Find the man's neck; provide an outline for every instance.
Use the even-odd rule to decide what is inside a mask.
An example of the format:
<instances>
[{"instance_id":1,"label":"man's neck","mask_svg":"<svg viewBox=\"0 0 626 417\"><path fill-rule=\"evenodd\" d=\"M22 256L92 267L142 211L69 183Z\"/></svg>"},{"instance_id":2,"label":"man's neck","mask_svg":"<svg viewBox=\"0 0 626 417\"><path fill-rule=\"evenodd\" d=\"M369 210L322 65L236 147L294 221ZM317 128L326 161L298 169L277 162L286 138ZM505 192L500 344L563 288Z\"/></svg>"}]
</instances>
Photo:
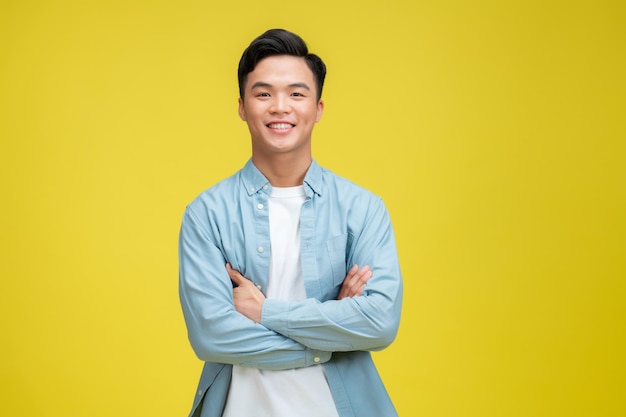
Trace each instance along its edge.
<instances>
[{"instance_id":1,"label":"man's neck","mask_svg":"<svg viewBox=\"0 0 626 417\"><path fill-rule=\"evenodd\" d=\"M269 181L272 186L277 187L290 187L302 185L305 176L311 164L312 160L310 156L307 158L294 158L293 155L285 154L276 154L269 158L261 158L252 156L252 161L256 167Z\"/></svg>"}]
</instances>

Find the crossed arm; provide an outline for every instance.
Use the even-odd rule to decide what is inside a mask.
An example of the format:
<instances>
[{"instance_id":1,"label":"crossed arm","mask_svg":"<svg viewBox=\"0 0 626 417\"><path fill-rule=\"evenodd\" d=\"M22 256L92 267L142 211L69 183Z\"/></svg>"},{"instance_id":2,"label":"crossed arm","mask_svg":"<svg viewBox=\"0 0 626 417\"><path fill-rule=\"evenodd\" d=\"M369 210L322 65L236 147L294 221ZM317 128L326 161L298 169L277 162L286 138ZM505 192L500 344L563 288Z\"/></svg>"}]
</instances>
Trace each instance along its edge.
<instances>
[{"instance_id":1,"label":"crossed arm","mask_svg":"<svg viewBox=\"0 0 626 417\"><path fill-rule=\"evenodd\" d=\"M230 264L227 262L226 267L229 276L236 286L233 290L233 296L235 309L240 313L257 323L261 322L262 309L265 301L265 297L259 289L249 280L244 277L239 271L232 269ZM360 268L355 264L348 272L342 284L337 300L353 297L361 295L367 282L371 278L372 273L368 265Z\"/></svg>"},{"instance_id":2,"label":"crossed arm","mask_svg":"<svg viewBox=\"0 0 626 417\"><path fill-rule=\"evenodd\" d=\"M402 293L402 285L393 236L385 208L378 205L374 215L367 219L368 224L376 225L376 229L360 235L354 260L370 262L371 268L354 266L348 271L336 300L322 301L314 298L293 302L265 298L261 292L237 271L224 268L224 258L238 258L219 245L215 238L219 232L189 209L185 214L180 236L180 298L191 344L198 357L203 361L256 367L260 369L291 369L329 361L332 352L383 349L394 339L399 322Z\"/></svg>"}]
</instances>

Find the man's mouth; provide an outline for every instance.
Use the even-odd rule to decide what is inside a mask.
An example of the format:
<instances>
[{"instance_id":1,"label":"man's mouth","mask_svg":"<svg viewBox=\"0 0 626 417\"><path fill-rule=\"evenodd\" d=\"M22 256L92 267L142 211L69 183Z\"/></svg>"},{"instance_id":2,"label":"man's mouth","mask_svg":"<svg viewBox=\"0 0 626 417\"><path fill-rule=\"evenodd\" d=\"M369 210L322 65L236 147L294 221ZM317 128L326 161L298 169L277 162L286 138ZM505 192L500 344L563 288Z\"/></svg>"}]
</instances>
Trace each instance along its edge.
<instances>
[{"instance_id":1,"label":"man's mouth","mask_svg":"<svg viewBox=\"0 0 626 417\"><path fill-rule=\"evenodd\" d=\"M289 129L296 126L288 123L272 123L267 125L267 127L271 129L282 130Z\"/></svg>"}]
</instances>

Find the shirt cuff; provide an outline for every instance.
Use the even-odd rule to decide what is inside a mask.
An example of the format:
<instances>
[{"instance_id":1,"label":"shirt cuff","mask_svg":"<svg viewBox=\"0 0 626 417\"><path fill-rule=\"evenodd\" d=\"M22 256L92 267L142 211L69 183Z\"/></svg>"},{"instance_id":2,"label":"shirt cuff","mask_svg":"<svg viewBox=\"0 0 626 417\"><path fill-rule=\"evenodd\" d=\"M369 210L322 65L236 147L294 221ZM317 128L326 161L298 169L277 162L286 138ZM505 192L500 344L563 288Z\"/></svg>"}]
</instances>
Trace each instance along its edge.
<instances>
[{"instance_id":1,"label":"shirt cuff","mask_svg":"<svg viewBox=\"0 0 626 417\"><path fill-rule=\"evenodd\" d=\"M289 312L291 304L289 301L270 299L266 299L263 305L261 319L261 324L267 328L283 335L289 338ZM307 365L322 364L328 362L331 358L333 352L311 349L307 347L305 361Z\"/></svg>"},{"instance_id":2,"label":"shirt cuff","mask_svg":"<svg viewBox=\"0 0 626 417\"><path fill-rule=\"evenodd\" d=\"M283 335L289 338L289 322L288 318L290 306L290 302L281 300L271 299L266 299L263 305L261 315L261 324L267 328Z\"/></svg>"}]
</instances>

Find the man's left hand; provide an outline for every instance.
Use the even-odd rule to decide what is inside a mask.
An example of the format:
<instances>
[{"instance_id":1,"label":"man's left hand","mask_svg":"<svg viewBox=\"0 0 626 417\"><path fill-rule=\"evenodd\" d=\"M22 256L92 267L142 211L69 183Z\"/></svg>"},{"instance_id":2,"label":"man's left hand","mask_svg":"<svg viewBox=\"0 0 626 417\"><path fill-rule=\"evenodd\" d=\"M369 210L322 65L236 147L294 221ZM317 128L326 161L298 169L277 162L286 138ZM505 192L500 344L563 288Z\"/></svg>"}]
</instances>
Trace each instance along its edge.
<instances>
[{"instance_id":1,"label":"man's left hand","mask_svg":"<svg viewBox=\"0 0 626 417\"><path fill-rule=\"evenodd\" d=\"M244 277L239 271L232 269L231 265L227 262L226 269L230 278L236 286L233 290L234 306L237 311L257 323L260 323L263 304L265 300L265 297L261 291L249 280Z\"/></svg>"}]
</instances>

